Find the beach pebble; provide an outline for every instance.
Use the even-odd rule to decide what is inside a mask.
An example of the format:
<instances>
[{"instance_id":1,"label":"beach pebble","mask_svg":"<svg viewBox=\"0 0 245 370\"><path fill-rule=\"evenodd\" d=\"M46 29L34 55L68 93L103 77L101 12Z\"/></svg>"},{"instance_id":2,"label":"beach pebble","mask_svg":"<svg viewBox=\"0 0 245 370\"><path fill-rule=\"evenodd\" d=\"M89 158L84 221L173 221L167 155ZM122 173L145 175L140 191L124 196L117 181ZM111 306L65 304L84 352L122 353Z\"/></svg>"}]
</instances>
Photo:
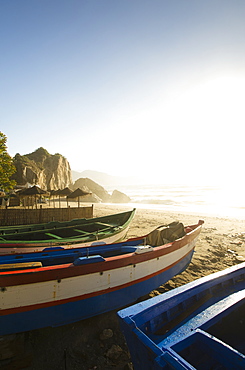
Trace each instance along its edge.
<instances>
[{"instance_id":1,"label":"beach pebble","mask_svg":"<svg viewBox=\"0 0 245 370\"><path fill-rule=\"evenodd\" d=\"M245 262L245 257L241 256L242 255L239 255L235 256L236 261L241 262Z\"/></svg>"},{"instance_id":2,"label":"beach pebble","mask_svg":"<svg viewBox=\"0 0 245 370\"><path fill-rule=\"evenodd\" d=\"M113 335L113 331L110 329L104 329L102 333L100 334L100 338L101 340L105 340L111 338Z\"/></svg>"}]
</instances>

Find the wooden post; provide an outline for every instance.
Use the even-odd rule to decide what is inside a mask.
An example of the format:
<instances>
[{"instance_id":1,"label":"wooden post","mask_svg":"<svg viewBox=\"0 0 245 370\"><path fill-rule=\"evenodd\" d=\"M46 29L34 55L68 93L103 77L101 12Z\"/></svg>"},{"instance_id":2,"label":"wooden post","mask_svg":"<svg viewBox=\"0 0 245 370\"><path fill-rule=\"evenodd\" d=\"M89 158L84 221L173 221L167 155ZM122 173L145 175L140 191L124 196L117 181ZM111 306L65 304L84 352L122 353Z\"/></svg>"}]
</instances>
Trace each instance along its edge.
<instances>
[{"instance_id":1,"label":"wooden post","mask_svg":"<svg viewBox=\"0 0 245 370\"><path fill-rule=\"evenodd\" d=\"M42 204L40 204L39 218L39 223L42 223Z\"/></svg>"}]
</instances>

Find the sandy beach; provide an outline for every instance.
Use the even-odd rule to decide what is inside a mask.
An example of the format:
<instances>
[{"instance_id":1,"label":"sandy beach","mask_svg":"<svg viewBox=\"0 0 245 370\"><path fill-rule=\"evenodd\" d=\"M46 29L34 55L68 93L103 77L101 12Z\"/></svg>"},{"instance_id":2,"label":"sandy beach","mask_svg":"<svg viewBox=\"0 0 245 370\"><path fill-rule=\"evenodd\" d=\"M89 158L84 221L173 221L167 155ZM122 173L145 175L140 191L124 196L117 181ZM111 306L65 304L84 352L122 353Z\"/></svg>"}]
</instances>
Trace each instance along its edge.
<instances>
[{"instance_id":1,"label":"sandy beach","mask_svg":"<svg viewBox=\"0 0 245 370\"><path fill-rule=\"evenodd\" d=\"M168 224L173 221L177 220L181 222L185 225L196 224L200 219L204 221L203 229L197 243L192 261L187 270L180 275L174 278L162 288L159 288L161 292L166 290L168 286L175 287L189 282L198 278L220 270L243 261L245 261L245 220L240 219L224 218L206 215L172 212L149 209L137 209L136 214L131 224L128 234L129 238L146 234L158 226L164 224ZM102 204L94 205L94 216L98 217L109 213L118 212L131 209L130 206L126 207L120 206L106 206Z\"/></svg>"},{"instance_id":2,"label":"sandy beach","mask_svg":"<svg viewBox=\"0 0 245 370\"><path fill-rule=\"evenodd\" d=\"M177 286L187 283L198 278L223 269L232 265L245 261L245 219L237 218L230 218L205 214L194 213L163 210L144 207L146 208L136 208L136 213L128 231L127 238L131 238L145 235L159 226L168 224L174 221L179 221L186 225L196 224L199 220L203 220L204 223L201 234L196 245L195 252L190 265L187 270L179 276L172 279L170 283L164 285L164 292L170 284L171 288ZM132 210L133 206L129 203L129 205L96 203L93 206L93 217L99 217L111 214ZM67 207L66 201L62 200L60 204L57 200L55 207ZM76 207L77 202L70 202L70 207ZM90 203L81 203L80 206L90 206ZM162 287L154 293L162 292Z\"/></svg>"},{"instance_id":3,"label":"sandy beach","mask_svg":"<svg viewBox=\"0 0 245 370\"><path fill-rule=\"evenodd\" d=\"M24 345L26 355L22 356L24 363L29 364L28 369L38 370L45 369L67 369L105 370L114 369L129 370L133 368L125 341L120 329L115 311L73 324L62 327L38 330L28 333L25 337ZM137 209L136 214L128 232L128 238L146 234L158 226L178 220L185 225L196 224L200 218L204 221L203 229L196 246L192 261L186 271L171 280L150 293L148 298L189 282L195 279L226 268L245 260L245 220L223 218L204 215L183 214L149 209ZM131 205L116 205L94 204L94 217L121 212L132 209Z\"/></svg>"}]
</instances>

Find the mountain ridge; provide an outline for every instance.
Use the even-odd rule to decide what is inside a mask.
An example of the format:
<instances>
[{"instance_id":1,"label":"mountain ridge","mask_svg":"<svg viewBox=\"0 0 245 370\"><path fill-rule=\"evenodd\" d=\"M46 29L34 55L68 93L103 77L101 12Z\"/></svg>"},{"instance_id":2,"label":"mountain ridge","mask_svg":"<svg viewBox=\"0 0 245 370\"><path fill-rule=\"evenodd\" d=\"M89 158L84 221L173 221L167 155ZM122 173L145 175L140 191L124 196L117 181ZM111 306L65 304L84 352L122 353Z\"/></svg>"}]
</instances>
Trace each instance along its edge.
<instances>
[{"instance_id":1,"label":"mountain ridge","mask_svg":"<svg viewBox=\"0 0 245 370\"><path fill-rule=\"evenodd\" d=\"M80 178L89 178L103 186L112 186L129 185L137 183L136 179L133 177L114 176L109 174L93 170L85 170L81 172L71 170L72 178L73 182L74 182Z\"/></svg>"}]
</instances>

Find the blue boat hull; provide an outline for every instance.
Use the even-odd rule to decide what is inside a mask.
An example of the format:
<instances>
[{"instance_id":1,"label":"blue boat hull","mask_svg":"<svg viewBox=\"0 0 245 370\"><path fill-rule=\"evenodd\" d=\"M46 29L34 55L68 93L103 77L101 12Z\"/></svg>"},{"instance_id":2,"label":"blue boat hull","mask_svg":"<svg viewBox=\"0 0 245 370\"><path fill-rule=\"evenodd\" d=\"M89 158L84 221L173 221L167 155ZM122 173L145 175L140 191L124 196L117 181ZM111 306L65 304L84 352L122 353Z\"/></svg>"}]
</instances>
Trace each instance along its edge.
<instances>
[{"instance_id":1,"label":"blue boat hull","mask_svg":"<svg viewBox=\"0 0 245 370\"><path fill-rule=\"evenodd\" d=\"M127 308L118 312L121 327L126 339L131 355L135 370L154 369L164 370L175 369L182 370L233 369L240 370L245 369L245 263L238 265L200 279L153 298Z\"/></svg>"}]
</instances>

